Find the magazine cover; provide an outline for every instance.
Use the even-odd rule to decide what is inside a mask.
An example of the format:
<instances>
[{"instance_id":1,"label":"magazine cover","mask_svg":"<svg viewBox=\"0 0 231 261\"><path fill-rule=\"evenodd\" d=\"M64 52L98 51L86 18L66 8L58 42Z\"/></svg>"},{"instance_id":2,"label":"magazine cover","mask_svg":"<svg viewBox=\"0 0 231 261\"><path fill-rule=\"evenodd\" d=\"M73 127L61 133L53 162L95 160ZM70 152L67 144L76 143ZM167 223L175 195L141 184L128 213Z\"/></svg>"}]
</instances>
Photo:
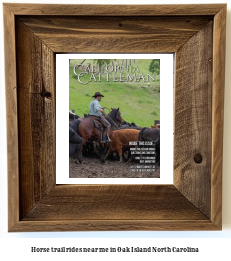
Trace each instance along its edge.
<instances>
[{"instance_id":1,"label":"magazine cover","mask_svg":"<svg viewBox=\"0 0 231 261\"><path fill-rule=\"evenodd\" d=\"M162 60L160 57L148 56L153 59L142 58L135 56L131 57L94 55L68 55L68 78L69 90L68 94L69 124L69 141L66 139L68 146L69 164L68 177L70 183L73 178L77 184L83 180L90 179L130 179L133 184L132 178L143 179L161 179L161 162L162 156L161 151L162 137L166 140L164 132L162 136L162 126L161 108L162 82L161 78ZM168 77L173 81L173 70ZM63 92L62 94L62 101L67 99ZM172 129L168 129L173 141ZM173 114L173 108L171 108L169 114ZM169 94L174 91L169 87ZM171 66L173 66L173 61L170 60ZM166 119L164 119L164 127L166 124ZM62 69L65 65L61 63ZM165 89L163 93L166 93L166 86ZM59 100L57 96L57 105Z\"/></svg>"},{"instance_id":2,"label":"magazine cover","mask_svg":"<svg viewBox=\"0 0 231 261\"><path fill-rule=\"evenodd\" d=\"M69 178L160 178L160 89L160 59L69 59L69 107L70 145Z\"/></svg>"}]
</instances>

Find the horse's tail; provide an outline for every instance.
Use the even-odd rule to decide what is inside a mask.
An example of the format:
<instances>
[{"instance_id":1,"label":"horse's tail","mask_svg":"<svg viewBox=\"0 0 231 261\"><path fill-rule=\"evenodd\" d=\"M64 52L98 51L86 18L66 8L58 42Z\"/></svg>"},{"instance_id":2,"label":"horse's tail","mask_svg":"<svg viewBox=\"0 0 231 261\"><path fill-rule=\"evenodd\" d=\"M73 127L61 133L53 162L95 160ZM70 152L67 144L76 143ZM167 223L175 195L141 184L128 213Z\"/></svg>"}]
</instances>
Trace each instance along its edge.
<instances>
[{"instance_id":1,"label":"horse's tail","mask_svg":"<svg viewBox=\"0 0 231 261\"><path fill-rule=\"evenodd\" d=\"M139 141L142 141L143 137L143 132L147 129L149 128L145 127L144 128L143 127L139 133L138 138Z\"/></svg>"}]
</instances>

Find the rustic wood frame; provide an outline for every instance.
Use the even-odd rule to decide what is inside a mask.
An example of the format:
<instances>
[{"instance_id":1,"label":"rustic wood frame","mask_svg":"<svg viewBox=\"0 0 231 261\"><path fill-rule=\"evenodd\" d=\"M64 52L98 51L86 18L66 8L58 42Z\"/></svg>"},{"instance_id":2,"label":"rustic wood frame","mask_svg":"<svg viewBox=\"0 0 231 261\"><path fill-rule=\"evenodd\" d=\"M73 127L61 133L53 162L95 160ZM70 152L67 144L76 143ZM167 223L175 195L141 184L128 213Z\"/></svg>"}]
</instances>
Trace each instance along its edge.
<instances>
[{"instance_id":1,"label":"rustic wood frame","mask_svg":"<svg viewBox=\"0 0 231 261\"><path fill-rule=\"evenodd\" d=\"M9 189L8 204L9 213L8 228L10 232L35 231L144 230L222 230L222 221L221 210L223 115L225 52L226 4L190 5L157 5L143 6L75 5L3 4L4 12L7 119L8 167L8 185ZM67 52L100 53L160 53L175 52L175 107L174 150L174 185L55 185L55 53L69 53Z\"/></svg>"}]
</instances>

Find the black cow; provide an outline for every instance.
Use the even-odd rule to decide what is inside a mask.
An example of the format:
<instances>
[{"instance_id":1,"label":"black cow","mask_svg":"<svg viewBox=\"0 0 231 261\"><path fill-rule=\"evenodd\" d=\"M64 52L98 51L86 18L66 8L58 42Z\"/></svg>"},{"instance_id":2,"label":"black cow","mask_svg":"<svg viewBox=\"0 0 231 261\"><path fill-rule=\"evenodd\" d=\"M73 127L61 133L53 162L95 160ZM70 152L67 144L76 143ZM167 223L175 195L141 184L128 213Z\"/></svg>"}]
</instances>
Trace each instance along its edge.
<instances>
[{"instance_id":1,"label":"black cow","mask_svg":"<svg viewBox=\"0 0 231 261\"><path fill-rule=\"evenodd\" d=\"M69 120L72 121L77 119L80 118L79 116L74 113L70 111L69 112Z\"/></svg>"},{"instance_id":2,"label":"black cow","mask_svg":"<svg viewBox=\"0 0 231 261\"><path fill-rule=\"evenodd\" d=\"M76 153L76 159L77 157L76 163L82 163L81 160L81 148L83 139L79 136L77 132L78 130L78 125L80 122L79 120L75 120L71 122L70 121L69 130L69 157L74 157Z\"/></svg>"},{"instance_id":3,"label":"black cow","mask_svg":"<svg viewBox=\"0 0 231 261\"><path fill-rule=\"evenodd\" d=\"M141 130L142 128L143 127L139 127L136 123L133 123L135 122L129 123L125 121L124 124L119 125L117 129L134 129Z\"/></svg>"},{"instance_id":4,"label":"black cow","mask_svg":"<svg viewBox=\"0 0 231 261\"><path fill-rule=\"evenodd\" d=\"M69 126L69 143L79 144L84 140L72 129L73 128Z\"/></svg>"},{"instance_id":5,"label":"black cow","mask_svg":"<svg viewBox=\"0 0 231 261\"><path fill-rule=\"evenodd\" d=\"M147 127L143 128L142 129L139 134L138 140L141 141L153 141L153 144L155 148L156 152L156 162L159 166L160 164L160 129L158 128L145 128Z\"/></svg>"},{"instance_id":6,"label":"black cow","mask_svg":"<svg viewBox=\"0 0 231 261\"><path fill-rule=\"evenodd\" d=\"M139 134L139 140L142 141L154 141L158 138L160 137L160 129L158 128L149 128L146 127L142 128L142 129Z\"/></svg>"}]
</instances>

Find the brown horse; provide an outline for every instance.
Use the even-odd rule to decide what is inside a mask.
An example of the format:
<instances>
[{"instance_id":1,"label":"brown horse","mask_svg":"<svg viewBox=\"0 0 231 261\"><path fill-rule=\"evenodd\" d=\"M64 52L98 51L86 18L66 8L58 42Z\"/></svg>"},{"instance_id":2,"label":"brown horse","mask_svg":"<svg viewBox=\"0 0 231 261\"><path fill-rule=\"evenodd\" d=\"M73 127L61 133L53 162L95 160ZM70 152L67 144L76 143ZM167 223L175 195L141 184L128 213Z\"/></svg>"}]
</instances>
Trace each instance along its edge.
<instances>
[{"instance_id":1,"label":"brown horse","mask_svg":"<svg viewBox=\"0 0 231 261\"><path fill-rule=\"evenodd\" d=\"M99 142L101 140L102 130L98 129L95 125L93 119L86 117L82 118L79 118L80 123L79 123L77 132L83 140L82 145L83 146L87 141L91 141L91 142L95 141ZM105 117L109 123L110 123L112 128L115 128L118 123L123 123L123 120L120 113L119 108L117 109L112 109L110 113L107 115ZM105 142L105 144L100 143L99 148L99 154L101 158L101 162L105 164L105 157L108 146ZM79 163L83 163L82 162L80 157L79 160L77 156Z\"/></svg>"}]
</instances>

